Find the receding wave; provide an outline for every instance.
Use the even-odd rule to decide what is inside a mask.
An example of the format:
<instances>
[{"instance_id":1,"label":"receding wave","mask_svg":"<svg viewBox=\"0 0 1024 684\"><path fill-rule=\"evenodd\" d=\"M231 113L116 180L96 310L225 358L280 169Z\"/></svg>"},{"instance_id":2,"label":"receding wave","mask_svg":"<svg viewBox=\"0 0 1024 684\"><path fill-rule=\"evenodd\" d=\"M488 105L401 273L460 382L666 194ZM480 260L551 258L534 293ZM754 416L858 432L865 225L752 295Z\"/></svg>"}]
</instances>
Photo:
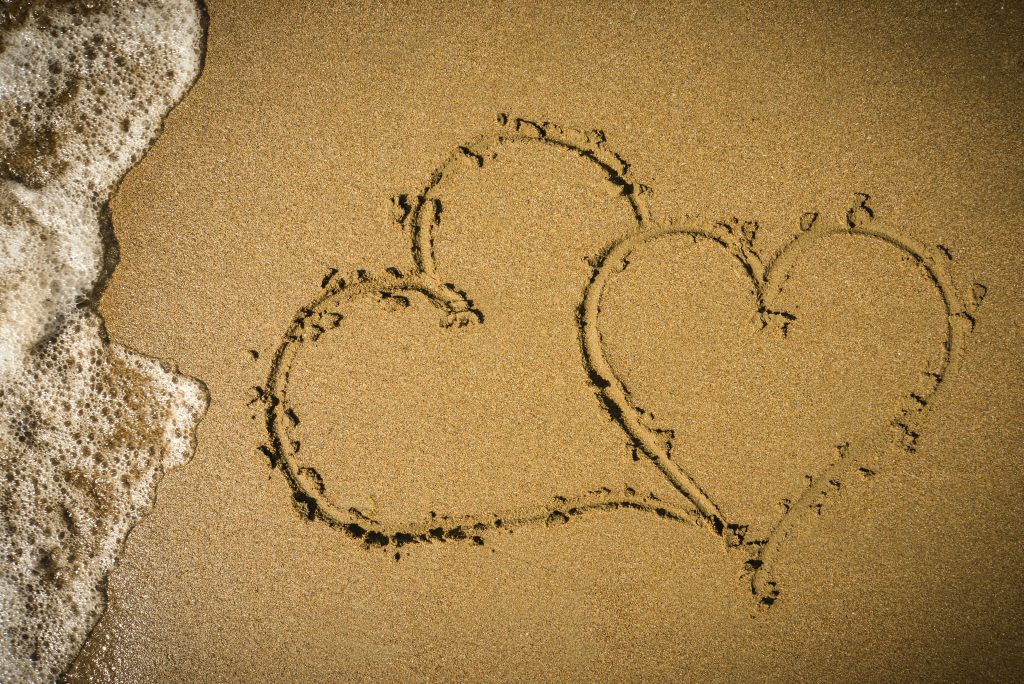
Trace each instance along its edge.
<instances>
[{"instance_id":1,"label":"receding wave","mask_svg":"<svg viewBox=\"0 0 1024 684\"><path fill-rule=\"evenodd\" d=\"M106 204L121 178L140 159L159 132L164 118L199 76L205 40L205 15L193 0L9 0L0 5L0 681L53 681L70 664L105 607L107 577L129 530L150 507L162 472L191 458L197 424L208 403L205 388L166 363L150 359L108 340L95 302L118 258Z\"/></svg>"}]
</instances>

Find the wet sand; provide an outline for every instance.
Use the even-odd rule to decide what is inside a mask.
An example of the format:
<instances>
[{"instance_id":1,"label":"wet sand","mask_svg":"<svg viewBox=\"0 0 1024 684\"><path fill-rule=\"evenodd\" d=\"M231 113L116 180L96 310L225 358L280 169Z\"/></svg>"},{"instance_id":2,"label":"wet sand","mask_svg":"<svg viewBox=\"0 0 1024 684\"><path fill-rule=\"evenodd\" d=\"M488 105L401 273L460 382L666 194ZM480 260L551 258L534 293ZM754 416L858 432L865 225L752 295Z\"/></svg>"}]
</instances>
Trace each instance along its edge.
<instances>
[{"instance_id":1,"label":"wet sand","mask_svg":"<svg viewBox=\"0 0 1024 684\"><path fill-rule=\"evenodd\" d=\"M101 302L111 337L207 383L212 399L193 461L163 478L154 510L134 531L110 580L110 604L68 681L524 680L1010 679L1024 660L1021 600L1021 295L1021 13L1009 7L820 11L803 6L739 8L567 4L393 9L211 1L205 73L111 203L122 257ZM732 546L631 440L581 356L580 303L608 246L640 227L630 197L649 185L650 225L724 225L728 244L769 257L801 232L801 217L818 211L817 226L872 226L928 247L971 311L957 372L921 391L921 378L942 370L948 316L934 282L912 255L855 235L824 240L805 251L770 315L759 315L755 278L720 244L681 233L637 247L605 287L599 322L603 349L633 401L673 434L671 461L700 484L728 520L750 523L747 541L768 537L788 504L808 506L771 561L778 594L768 606L743 572L758 551ZM442 328L445 311L423 294L385 285L392 265L405 277L420 267L406 210L453 151L468 167L443 188L440 226L431 249L440 282L454 284L484 319ZM291 439L274 448L263 391L296 316L340 281L357 288L365 268L369 294L344 299L344 325L304 338L288 379ZM520 118L604 134L581 141L620 154L631 190L580 154L513 139L479 160L457 149L496 130L538 137ZM378 537L329 522L296 493L316 491L311 466L344 516L351 508L379 523ZM912 430L892 425L914 393L925 401ZM399 544L400 531L427 535L439 526L447 540ZM575 499L639 502L573 513ZM833 486L819 475L843 458L852 463ZM537 524L494 525L508 511ZM287 455L296 456L293 482L281 472ZM868 217L855 194L870 194Z\"/></svg>"}]
</instances>

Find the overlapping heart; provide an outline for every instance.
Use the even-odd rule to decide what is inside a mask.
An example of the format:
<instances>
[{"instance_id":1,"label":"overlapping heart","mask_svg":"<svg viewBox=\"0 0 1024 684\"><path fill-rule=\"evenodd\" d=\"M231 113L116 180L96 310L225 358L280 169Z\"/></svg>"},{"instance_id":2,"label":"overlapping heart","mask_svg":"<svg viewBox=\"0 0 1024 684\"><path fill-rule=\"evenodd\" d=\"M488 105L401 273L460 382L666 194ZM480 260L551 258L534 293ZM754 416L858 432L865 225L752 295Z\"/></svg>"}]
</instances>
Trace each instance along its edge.
<instances>
[{"instance_id":1,"label":"overlapping heart","mask_svg":"<svg viewBox=\"0 0 1024 684\"><path fill-rule=\"evenodd\" d=\"M281 469L293 491L294 502L308 518L322 520L370 546L384 547L442 540L469 539L482 543L482 535L495 529L564 521L588 511L627 508L653 513L668 519L703 524L741 554L753 596L763 605L772 605L778 596L778 585L771 572L771 563L789 534L854 472L874 473L879 444L840 445L836 460L813 478L767 536L748 538L746 525L729 518L686 469L685 458L673 452L673 431L656 426L648 412L638 405L609 360L598 323L607 286L639 247L674 235L717 245L743 266L755 293L758 316L764 326L776 321L785 329L795 317L779 305L781 293L795 263L821 240L841 234L883 242L918 263L941 297L946 318L946 333L939 364L926 388L916 388L891 424L894 437L904 448L913 449L918 435L918 421L939 388L946 385L962 359L965 340L975 324L974 313L986 290L977 284L966 300L957 293L947 268L949 257L942 248L932 249L876 225L867 195L858 195L842 225L826 225L814 214L803 215L800 232L768 262L753 249L753 223L660 223L651 217L648 188L633 179L628 163L608 148L603 134L501 116L498 131L457 149L415 197L399 196L394 201L397 219L410 229L415 268L406 274L394 268L376 276L361 272L346 280L332 272L324 281L322 294L298 311L275 354L266 386L256 390L265 407L269 443L261 447L273 466ZM583 365L599 401L628 438L638 459L649 462L687 504L679 506L629 488L619 491L602 488L540 506L484 516L442 516L403 525L388 525L334 493L317 469L304 465L298 455L301 445L292 434L300 419L288 398L289 371L302 348L342 325L352 302L370 298L408 306L410 295L420 294L443 313L445 326L462 327L483 322L470 297L438 275L434 243L441 216L440 186L492 159L500 148L512 142L547 145L592 162L627 201L636 226L593 260L593 271L577 313Z\"/></svg>"}]
</instances>

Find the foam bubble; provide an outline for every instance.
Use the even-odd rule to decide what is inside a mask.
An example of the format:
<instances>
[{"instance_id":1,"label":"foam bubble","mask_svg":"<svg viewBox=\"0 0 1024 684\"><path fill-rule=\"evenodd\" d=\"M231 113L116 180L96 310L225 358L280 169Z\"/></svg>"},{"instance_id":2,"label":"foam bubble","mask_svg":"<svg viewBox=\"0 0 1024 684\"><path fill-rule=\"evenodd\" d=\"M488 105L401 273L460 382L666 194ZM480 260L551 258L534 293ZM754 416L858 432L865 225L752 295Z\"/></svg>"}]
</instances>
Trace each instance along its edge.
<instances>
[{"instance_id":1,"label":"foam bubble","mask_svg":"<svg viewBox=\"0 0 1024 684\"><path fill-rule=\"evenodd\" d=\"M137 162L158 133L164 116L185 93L200 72L204 35L203 15L192 0L5 0L0 7L0 681L53 681L76 654L104 607L106 578L129 530L150 506L162 471L190 458L195 428L207 404L205 388L165 365L108 342L93 302L117 258L110 234L107 201L123 175Z\"/></svg>"}]
</instances>

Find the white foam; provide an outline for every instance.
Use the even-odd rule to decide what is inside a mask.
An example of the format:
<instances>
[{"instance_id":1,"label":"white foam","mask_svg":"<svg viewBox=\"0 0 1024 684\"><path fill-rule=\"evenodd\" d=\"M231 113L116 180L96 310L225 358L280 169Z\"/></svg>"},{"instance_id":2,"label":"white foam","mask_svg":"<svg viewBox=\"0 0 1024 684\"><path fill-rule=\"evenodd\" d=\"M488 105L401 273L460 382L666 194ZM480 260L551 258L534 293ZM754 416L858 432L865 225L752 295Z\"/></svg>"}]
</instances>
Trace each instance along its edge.
<instances>
[{"instance_id":1,"label":"white foam","mask_svg":"<svg viewBox=\"0 0 1024 684\"><path fill-rule=\"evenodd\" d=\"M92 299L111 266L114 247L105 235L106 203L121 177L137 162L158 133L163 117L188 89L200 70L204 33L201 13L192 0L68 0L19 3L29 9L15 17L0 9L0 681L52 681L69 665L104 608L106 578L129 530L152 504L155 487L164 469L186 461L192 452L194 431L207 403L204 387L167 366L108 342Z\"/></svg>"}]
</instances>

